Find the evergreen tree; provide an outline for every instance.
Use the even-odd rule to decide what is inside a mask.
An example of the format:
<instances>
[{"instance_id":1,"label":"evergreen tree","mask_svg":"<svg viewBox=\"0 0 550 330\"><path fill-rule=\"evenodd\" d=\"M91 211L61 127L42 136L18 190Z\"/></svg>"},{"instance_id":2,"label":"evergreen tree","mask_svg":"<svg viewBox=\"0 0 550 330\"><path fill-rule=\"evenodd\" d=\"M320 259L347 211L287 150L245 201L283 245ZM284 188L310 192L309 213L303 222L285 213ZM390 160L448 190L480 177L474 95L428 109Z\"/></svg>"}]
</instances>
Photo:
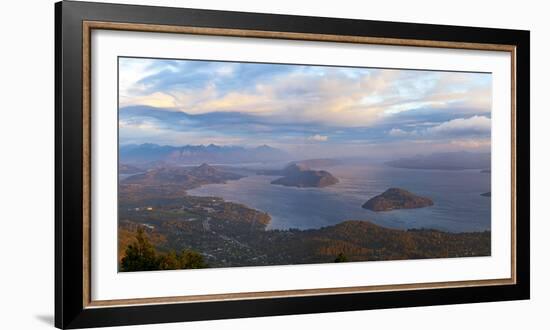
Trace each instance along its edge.
<instances>
[{"instance_id":1,"label":"evergreen tree","mask_svg":"<svg viewBox=\"0 0 550 330\"><path fill-rule=\"evenodd\" d=\"M160 256L159 259L159 268L162 270L172 270L179 269L180 267L180 262L178 256L175 251L174 252L173 250L168 253Z\"/></svg>"},{"instance_id":2,"label":"evergreen tree","mask_svg":"<svg viewBox=\"0 0 550 330\"><path fill-rule=\"evenodd\" d=\"M179 268L182 269L191 269L206 268L207 266L204 260L202 255L196 252L189 250L184 250L179 256Z\"/></svg>"},{"instance_id":3,"label":"evergreen tree","mask_svg":"<svg viewBox=\"0 0 550 330\"><path fill-rule=\"evenodd\" d=\"M139 227L136 236L136 242L129 245L126 249L126 256L122 259L121 266L123 271L142 271L159 269L159 259L157 258L154 246L150 243L145 234L143 228Z\"/></svg>"}]
</instances>

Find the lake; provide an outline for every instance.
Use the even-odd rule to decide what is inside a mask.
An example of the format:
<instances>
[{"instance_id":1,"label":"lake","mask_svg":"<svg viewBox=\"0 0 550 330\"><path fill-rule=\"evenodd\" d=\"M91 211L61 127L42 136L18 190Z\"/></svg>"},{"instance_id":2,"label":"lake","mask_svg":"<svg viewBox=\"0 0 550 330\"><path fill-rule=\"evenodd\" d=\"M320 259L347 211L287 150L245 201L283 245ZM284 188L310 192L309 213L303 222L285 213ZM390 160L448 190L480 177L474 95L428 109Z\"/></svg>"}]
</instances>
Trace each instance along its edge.
<instances>
[{"instance_id":1,"label":"lake","mask_svg":"<svg viewBox=\"0 0 550 330\"><path fill-rule=\"evenodd\" d=\"M227 201L240 203L252 208L269 213L272 219L268 228L273 229L297 228L301 229L318 228L335 224L347 220L367 220L385 227L405 229L416 228L430 228L452 232L461 232L489 230L491 226L491 199L479 195L491 190L490 175L476 170L449 171L445 170L419 170L394 168L382 165L338 165L321 168L330 172L341 181L337 184L323 188L297 188L270 184L277 176L251 175L241 179L223 184L210 184L188 191L189 195L222 197ZM396 210L385 212L374 212L360 207L366 201L391 187L403 188L415 194L431 198L434 202L434 206L418 209Z\"/></svg>"}]
</instances>

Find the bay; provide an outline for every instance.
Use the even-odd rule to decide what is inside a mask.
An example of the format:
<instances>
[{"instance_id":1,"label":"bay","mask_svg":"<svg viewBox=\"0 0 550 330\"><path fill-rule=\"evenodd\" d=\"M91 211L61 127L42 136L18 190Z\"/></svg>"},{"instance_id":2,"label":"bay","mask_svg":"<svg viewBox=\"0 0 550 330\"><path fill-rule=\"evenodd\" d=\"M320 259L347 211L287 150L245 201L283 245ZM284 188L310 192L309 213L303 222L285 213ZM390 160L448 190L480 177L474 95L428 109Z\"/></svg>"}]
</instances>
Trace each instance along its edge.
<instances>
[{"instance_id":1,"label":"bay","mask_svg":"<svg viewBox=\"0 0 550 330\"><path fill-rule=\"evenodd\" d=\"M323 167L339 179L340 183L324 188L298 188L269 184L277 177L261 175L250 175L244 178L222 184L209 184L188 191L189 195L221 197L228 201L244 204L249 207L269 213L272 219L267 229L285 229L294 228L303 229L318 228L332 225L348 220L365 220L390 228L408 229L415 228L429 228L452 232L465 232L491 230L491 199L479 195L490 190L490 174L474 170L451 171L447 170L419 170L394 168L383 165L358 165L354 164ZM408 190L415 194L431 198L434 202L434 206L418 209L396 210L385 212L375 212L361 208L365 201L383 192L390 187L396 187Z\"/></svg>"}]
</instances>

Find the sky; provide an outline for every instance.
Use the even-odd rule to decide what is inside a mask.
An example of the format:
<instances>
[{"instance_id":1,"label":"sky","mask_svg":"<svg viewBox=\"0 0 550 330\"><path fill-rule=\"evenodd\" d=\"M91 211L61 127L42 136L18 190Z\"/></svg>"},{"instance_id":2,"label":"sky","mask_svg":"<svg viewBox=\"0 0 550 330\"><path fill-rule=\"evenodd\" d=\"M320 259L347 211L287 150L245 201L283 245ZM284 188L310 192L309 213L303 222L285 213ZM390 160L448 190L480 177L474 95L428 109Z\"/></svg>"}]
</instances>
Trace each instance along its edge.
<instances>
[{"instance_id":1,"label":"sky","mask_svg":"<svg viewBox=\"0 0 550 330\"><path fill-rule=\"evenodd\" d=\"M209 144L251 147L265 144L303 157L368 156L379 157L430 153L440 151L490 151L492 84L491 73L475 73L300 65L130 58L119 58L119 141L120 145L150 143L175 146Z\"/></svg>"}]
</instances>

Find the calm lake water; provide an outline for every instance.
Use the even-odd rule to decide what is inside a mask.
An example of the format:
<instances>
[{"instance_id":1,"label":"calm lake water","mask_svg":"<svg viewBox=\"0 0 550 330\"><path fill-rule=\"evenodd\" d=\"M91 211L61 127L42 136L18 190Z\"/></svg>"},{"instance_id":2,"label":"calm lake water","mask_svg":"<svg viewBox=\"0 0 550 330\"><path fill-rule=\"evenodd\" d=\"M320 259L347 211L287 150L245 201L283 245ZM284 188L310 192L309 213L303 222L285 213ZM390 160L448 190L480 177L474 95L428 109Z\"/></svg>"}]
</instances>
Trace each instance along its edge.
<instances>
[{"instance_id":1,"label":"calm lake water","mask_svg":"<svg viewBox=\"0 0 550 330\"><path fill-rule=\"evenodd\" d=\"M236 202L269 213L272 218L269 228L279 229L296 228L302 229L315 228L331 225L347 220L367 220L386 227L399 228L431 228L453 232L480 231L490 229L491 221L491 199L479 195L490 190L490 174L482 173L478 170L451 171L441 170L417 170L393 168L381 165L341 165L337 166L323 167L339 179L340 183L324 188L296 188L269 184L276 176L253 175L223 184L206 185L189 191L189 195L221 197L228 201ZM386 212L374 212L362 208L362 203L391 187L399 187L419 195L431 198L434 202L435 206L418 209L398 210Z\"/></svg>"}]
</instances>

